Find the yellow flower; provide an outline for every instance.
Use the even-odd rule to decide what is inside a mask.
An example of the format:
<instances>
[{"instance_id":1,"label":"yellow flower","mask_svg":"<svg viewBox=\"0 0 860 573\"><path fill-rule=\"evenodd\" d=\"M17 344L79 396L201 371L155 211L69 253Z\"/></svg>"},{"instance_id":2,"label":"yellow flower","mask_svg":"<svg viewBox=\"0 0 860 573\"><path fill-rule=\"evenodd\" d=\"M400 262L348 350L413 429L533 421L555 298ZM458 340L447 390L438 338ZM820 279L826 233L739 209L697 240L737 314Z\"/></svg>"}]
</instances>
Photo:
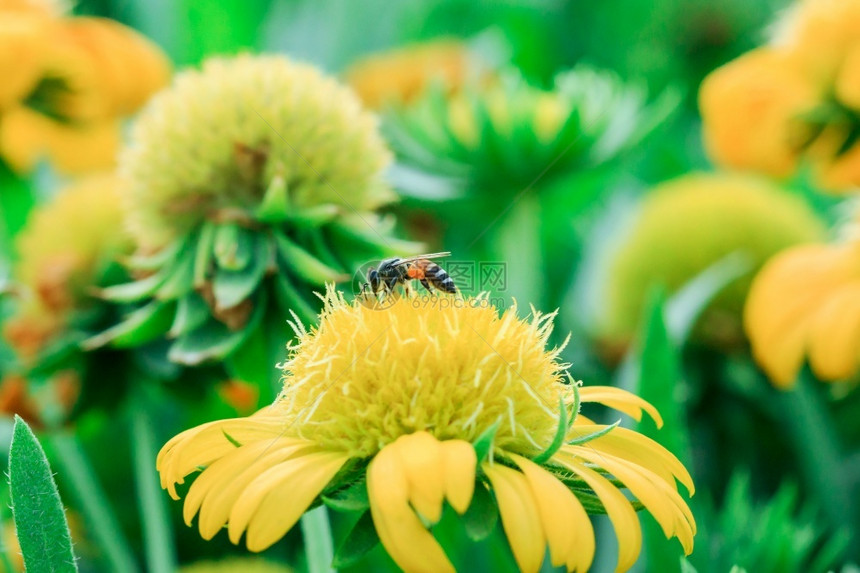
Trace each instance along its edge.
<instances>
[{"instance_id":1,"label":"yellow flower","mask_svg":"<svg viewBox=\"0 0 860 573\"><path fill-rule=\"evenodd\" d=\"M60 18L48 13L21 12L0 3L0 47L16 48L16 56L8 60L0 54L0 69L12 79L0 92L0 156L17 171L29 171L44 156L51 158L59 170L69 173L78 173L108 168L114 163L119 141L119 119L138 109L151 95L165 84L169 75L169 66L165 56L156 46L131 29L110 20L99 18Z\"/></svg>"},{"instance_id":2,"label":"yellow flower","mask_svg":"<svg viewBox=\"0 0 860 573\"><path fill-rule=\"evenodd\" d=\"M480 68L464 43L456 40L443 39L371 55L356 62L346 71L346 81L369 108L379 109L388 104L409 103L421 95L435 82L451 92L455 92L470 80L475 80L480 73Z\"/></svg>"},{"instance_id":3,"label":"yellow flower","mask_svg":"<svg viewBox=\"0 0 860 573\"><path fill-rule=\"evenodd\" d=\"M793 51L809 76L822 83L830 83L834 81L850 52L860 46L860 0L799 0L778 25L778 35L774 41L780 48Z\"/></svg>"},{"instance_id":4,"label":"yellow flower","mask_svg":"<svg viewBox=\"0 0 860 573\"><path fill-rule=\"evenodd\" d=\"M833 245L809 245L786 250L767 263L755 279L746 306L744 319L754 356L776 386L787 389L792 386L807 356L811 368L821 380L841 380L855 376L860 363L860 242Z\"/></svg>"},{"instance_id":5,"label":"yellow flower","mask_svg":"<svg viewBox=\"0 0 860 573\"><path fill-rule=\"evenodd\" d=\"M216 218L227 212L253 218L267 190L275 183L287 189L291 210L323 205L346 208L349 212L369 210L391 201L395 197L382 178L391 158L377 129L377 118L365 110L352 92L310 66L299 64L280 56L244 56L209 59L200 71L188 71L178 76L172 86L155 98L136 123L130 141L121 158L121 170L128 183L125 195L130 228L142 245L158 249L207 218Z\"/></svg>"},{"instance_id":6,"label":"yellow flower","mask_svg":"<svg viewBox=\"0 0 860 573\"><path fill-rule=\"evenodd\" d=\"M800 152L810 134L798 116L812 110L821 100L823 89L804 72L793 54L775 48L763 47L752 51L715 70L703 81L699 95L699 105L703 121L703 135L709 156L720 165L737 169L757 171L781 177L790 175L795 170Z\"/></svg>"},{"instance_id":7,"label":"yellow flower","mask_svg":"<svg viewBox=\"0 0 860 573\"><path fill-rule=\"evenodd\" d=\"M697 330L698 337L708 343L722 345L735 343L742 335L741 315L744 301L754 272L774 254L796 244L821 240L826 232L824 224L800 198L761 179L745 175L700 173L683 176L657 186L646 196L629 233L610 263L608 279L606 306L599 333L609 342L624 344L632 337L639 323L650 288L661 283L671 294L707 268L734 252L745 252L753 266L750 273L728 285L710 305Z\"/></svg>"},{"instance_id":8,"label":"yellow flower","mask_svg":"<svg viewBox=\"0 0 860 573\"><path fill-rule=\"evenodd\" d=\"M201 535L208 540L226 525L230 539L238 544L244 532L249 550L262 551L283 536L319 496L354 486L367 493L370 516L384 548L405 571L451 571L453 566L427 527L440 519L445 501L460 515L469 507L476 488L492 489L517 563L523 571L538 571L548 545L553 565L586 572L594 556L594 534L580 496L597 495L619 537L619 570L633 566L641 546L641 532L633 504L607 476L611 474L656 517L667 537L678 536L686 553L691 551L696 527L689 509L677 491L676 478L692 493L691 477L677 459L656 443L630 430L594 424L575 412L577 384L567 379L559 348L546 349L553 315L535 313L530 321L519 319L514 308L500 314L481 299L443 299L449 304L417 305L402 302L383 312L348 302L329 289L318 327L308 332L297 326L298 340L283 367L283 390L274 404L249 417L212 422L183 432L164 445L157 459L162 485L178 500L176 488L190 474L202 470L186 494L184 516L189 526L197 514ZM581 401L600 402L640 419L643 409L661 423L654 408L637 397L614 388L580 388ZM490 438L492 446L475 446Z\"/></svg>"},{"instance_id":9,"label":"yellow flower","mask_svg":"<svg viewBox=\"0 0 860 573\"><path fill-rule=\"evenodd\" d=\"M14 277L20 288L22 300L19 312L7 322L3 333L23 355L33 355L66 323L69 313L92 300L92 290L107 267L118 255L128 252L131 243L123 230L117 178L112 175L101 175L88 178L60 191L56 197L36 210L17 239L18 262L13 270Z\"/></svg>"}]
</instances>

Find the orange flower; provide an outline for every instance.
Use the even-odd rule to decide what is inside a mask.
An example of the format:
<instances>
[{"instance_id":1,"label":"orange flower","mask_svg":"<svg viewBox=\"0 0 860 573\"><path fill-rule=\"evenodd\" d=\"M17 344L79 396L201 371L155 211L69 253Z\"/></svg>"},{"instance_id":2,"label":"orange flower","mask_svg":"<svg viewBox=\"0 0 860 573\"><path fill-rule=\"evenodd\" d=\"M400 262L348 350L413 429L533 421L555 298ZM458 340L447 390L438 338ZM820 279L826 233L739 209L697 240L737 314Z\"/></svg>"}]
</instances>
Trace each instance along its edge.
<instances>
[{"instance_id":1,"label":"orange flower","mask_svg":"<svg viewBox=\"0 0 860 573\"><path fill-rule=\"evenodd\" d=\"M699 96L706 148L714 161L725 166L739 169L760 171L776 176L788 176L794 171L805 134L803 125L797 120L799 115L812 109L820 101L820 88L802 72L794 55L772 48L758 48L712 72L703 82Z\"/></svg>"},{"instance_id":2,"label":"orange flower","mask_svg":"<svg viewBox=\"0 0 860 573\"><path fill-rule=\"evenodd\" d=\"M860 0L804 0L799 2L780 24L776 42L785 48L795 52L806 73L820 82L827 83L833 82L849 54L860 45Z\"/></svg>"},{"instance_id":3,"label":"orange flower","mask_svg":"<svg viewBox=\"0 0 860 573\"><path fill-rule=\"evenodd\" d=\"M467 81L470 74L476 72L470 60L471 56L465 44L452 40L438 40L423 44L372 55L359 61L349 68L346 74L347 83L355 90L362 101L370 108L379 109L387 103L407 103L418 97L434 82L439 82L454 92Z\"/></svg>"},{"instance_id":4,"label":"orange flower","mask_svg":"<svg viewBox=\"0 0 860 573\"><path fill-rule=\"evenodd\" d=\"M169 75L169 65L162 52L142 36L130 29L110 20L99 18L61 18L40 4L0 0L0 71L5 79L0 89L0 155L13 169L22 172L31 170L42 157L50 157L59 170L70 173L92 171L113 166L119 139L119 119L137 109L156 91L166 83Z\"/></svg>"},{"instance_id":5,"label":"orange flower","mask_svg":"<svg viewBox=\"0 0 860 573\"><path fill-rule=\"evenodd\" d=\"M791 387L807 355L812 369L822 380L839 380L854 376L860 365L860 251L860 242L843 244L799 246L786 250L766 264L753 283L745 310L745 326L751 342L754 356L776 386L783 388Z\"/></svg>"}]
</instances>

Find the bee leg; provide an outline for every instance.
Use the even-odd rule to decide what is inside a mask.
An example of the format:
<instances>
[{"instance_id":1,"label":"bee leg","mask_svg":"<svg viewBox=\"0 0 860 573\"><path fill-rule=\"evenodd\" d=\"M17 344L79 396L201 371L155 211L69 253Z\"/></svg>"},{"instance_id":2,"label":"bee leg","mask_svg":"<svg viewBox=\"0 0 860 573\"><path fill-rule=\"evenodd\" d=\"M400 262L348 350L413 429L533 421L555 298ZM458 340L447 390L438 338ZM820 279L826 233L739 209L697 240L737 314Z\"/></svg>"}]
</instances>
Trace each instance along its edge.
<instances>
[{"instance_id":1,"label":"bee leg","mask_svg":"<svg viewBox=\"0 0 860 573\"><path fill-rule=\"evenodd\" d=\"M420 281L422 285L427 291L428 293L433 294L433 290L429 282L426 278L421 278Z\"/></svg>"}]
</instances>

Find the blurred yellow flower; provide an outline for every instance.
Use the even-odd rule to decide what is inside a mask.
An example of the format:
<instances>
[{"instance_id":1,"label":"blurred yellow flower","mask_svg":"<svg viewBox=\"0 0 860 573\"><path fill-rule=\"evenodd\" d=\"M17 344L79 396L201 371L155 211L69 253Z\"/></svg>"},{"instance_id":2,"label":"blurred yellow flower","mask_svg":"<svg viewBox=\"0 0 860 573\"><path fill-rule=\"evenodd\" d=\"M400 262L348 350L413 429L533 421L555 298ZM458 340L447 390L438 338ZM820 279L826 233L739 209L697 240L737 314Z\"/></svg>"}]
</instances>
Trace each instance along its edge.
<instances>
[{"instance_id":1,"label":"blurred yellow flower","mask_svg":"<svg viewBox=\"0 0 860 573\"><path fill-rule=\"evenodd\" d=\"M280 184L288 195L288 212L319 206L342 208L349 212L371 210L396 198L382 176L392 157L378 131L378 119L364 109L352 92L315 68L275 55L260 56L242 55L237 57L209 59L200 70L187 71L177 76L172 86L157 96L135 123L130 142L121 156L121 172L128 183L124 196L130 228L139 242L146 247L159 248L206 220L254 219L267 191Z\"/></svg>"},{"instance_id":2,"label":"blurred yellow flower","mask_svg":"<svg viewBox=\"0 0 860 573\"><path fill-rule=\"evenodd\" d=\"M370 55L356 62L346 72L346 81L353 88L365 105L377 110L388 104L409 103L421 95L435 82L451 92L455 92L469 80L475 80L481 72L480 66L465 44L457 40L443 39Z\"/></svg>"},{"instance_id":3,"label":"blurred yellow flower","mask_svg":"<svg viewBox=\"0 0 860 573\"><path fill-rule=\"evenodd\" d=\"M734 252L746 253L753 266L750 273L728 285L711 303L699 324L696 334L701 341L722 346L735 344L742 336L742 309L754 272L774 254L793 245L821 240L826 234L825 223L798 197L757 177L722 173L699 173L684 176L659 185L646 196L629 232L610 263L604 316L598 328L600 336L611 345L625 345L636 332L650 288L662 284L671 294L712 265Z\"/></svg>"},{"instance_id":4,"label":"blurred yellow flower","mask_svg":"<svg viewBox=\"0 0 860 573\"><path fill-rule=\"evenodd\" d=\"M799 119L800 115L811 110L818 105L822 96L822 89L805 75L793 55L770 47L764 47L752 51L715 70L703 81L699 94L699 104L703 122L703 135L709 156L720 165L736 169L757 171L781 177L793 173L804 144L809 136L808 129Z\"/></svg>"},{"instance_id":5,"label":"blurred yellow flower","mask_svg":"<svg viewBox=\"0 0 860 573\"><path fill-rule=\"evenodd\" d=\"M165 56L157 47L135 31L111 20L85 17L65 17L36 3L0 2L0 72L9 79L0 90L0 157L18 171L29 171L43 157L49 157L62 172L77 173L107 168L114 163L119 141L119 120L137 110L151 95L165 84L169 75L169 65Z\"/></svg>"},{"instance_id":6,"label":"blurred yellow flower","mask_svg":"<svg viewBox=\"0 0 860 573\"><path fill-rule=\"evenodd\" d=\"M17 239L18 262L12 271L22 299L18 313L8 320L3 332L11 344L24 356L32 356L64 325L70 312L90 300L101 273L118 256L129 251L131 244L123 229L117 178L112 175L100 175L87 178L59 192L57 196L36 210Z\"/></svg>"},{"instance_id":7,"label":"blurred yellow flower","mask_svg":"<svg viewBox=\"0 0 860 573\"><path fill-rule=\"evenodd\" d=\"M283 390L274 404L249 417L211 422L184 432L166 443L156 459L162 485L178 500L176 487L185 477L203 469L186 494L184 517L189 526L197 513L202 537L210 539L226 525L231 541L237 544L245 532L248 549L261 552L282 537L321 494L356 485L367 492L370 515L382 544L399 566L407 571L453 571L453 566L427 527L440 519L445 500L460 515L469 508L476 487L494 490L503 525L520 569L538 572L548 545L553 565L586 572L594 556L594 532L578 494L596 495L604 506L619 538L619 571L634 564L641 548L641 531L634 507L621 490L626 487L658 521L667 537L678 536L686 553L691 552L696 524L677 488L676 478L692 493L693 483L682 464L658 444L631 430L594 424L573 411L578 385L565 377L567 365L557 360L561 349L546 349L553 316L534 313L531 322L517 318L515 308L501 314L479 298L446 305L414 305L404 301L383 312L347 302L333 290L328 291L318 327L308 332L296 325L298 337L284 366ZM643 409L661 422L655 410L640 398L615 388L592 387L579 390L581 401L600 402L641 419ZM475 443L489 435L492 442L479 459Z\"/></svg>"},{"instance_id":8,"label":"blurred yellow flower","mask_svg":"<svg viewBox=\"0 0 860 573\"><path fill-rule=\"evenodd\" d=\"M855 376L860 364L860 243L850 242L845 244L827 245L820 244L796 247L779 254L766 264L756 278L751 288L745 311L745 326L751 342L754 356L776 386L787 389L792 386L807 356L811 368L820 379L828 381L841 380Z\"/></svg>"},{"instance_id":9,"label":"blurred yellow flower","mask_svg":"<svg viewBox=\"0 0 860 573\"><path fill-rule=\"evenodd\" d=\"M850 53L860 46L860 0L799 0L777 24L777 34L773 41L780 49L791 50L796 54L805 71L819 83L832 83L839 74Z\"/></svg>"}]
</instances>

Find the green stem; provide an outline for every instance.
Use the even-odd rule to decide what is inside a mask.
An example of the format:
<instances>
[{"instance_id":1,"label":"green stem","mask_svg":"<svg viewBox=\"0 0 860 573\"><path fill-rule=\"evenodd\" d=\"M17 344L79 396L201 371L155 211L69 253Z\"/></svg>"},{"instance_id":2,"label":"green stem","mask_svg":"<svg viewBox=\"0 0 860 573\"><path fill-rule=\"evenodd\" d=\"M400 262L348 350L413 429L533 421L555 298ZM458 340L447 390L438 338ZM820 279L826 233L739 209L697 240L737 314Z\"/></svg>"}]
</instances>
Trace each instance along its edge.
<instances>
[{"instance_id":1,"label":"green stem","mask_svg":"<svg viewBox=\"0 0 860 573\"><path fill-rule=\"evenodd\" d=\"M326 506L322 505L304 514L301 519L301 525L309 573L326 573L333 572L332 564L334 555L332 537Z\"/></svg>"},{"instance_id":2,"label":"green stem","mask_svg":"<svg viewBox=\"0 0 860 573\"><path fill-rule=\"evenodd\" d=\"M164 497L155 468L156 444L150 418L147 412L145 398L138 396L138 399L132 401L132 443L138 500L143 522L143 539L149 572L168 573L176 570L176 560L172 529L164 501Z\"/></svg>"},{"instance_id":3,"label":"green stem","mask_svg":"<svg viewBox=\"0 0 860 573\"><path fill-rule=\"evenodd\" d=\"M110 571L135 572L139 570L132 551L122 532L116 517L107 502L107 497L102 489L81 445L77 438L71 434L59 433L53 435L50 439L63 471L64 477L69 480L72 494L76 497L88 522L97 545L102 549Z\"/></svg>"},{"instance_id":4,"label":"green stem","mask_svg":"<svg viewBox=\"0 0 860 573\"><path fill-rule=\"evenodd\" d=\"M781 399L785 421L799 459L803 461L799 465L808 484L812 489L822 509L834 526L851 528L854 513L852 496L842 468L840 445L830 416L816 389L811 385L816 383L807 372L799 376L795 386L792 390L781 393Z\"/></svg>"}]
</instances>

